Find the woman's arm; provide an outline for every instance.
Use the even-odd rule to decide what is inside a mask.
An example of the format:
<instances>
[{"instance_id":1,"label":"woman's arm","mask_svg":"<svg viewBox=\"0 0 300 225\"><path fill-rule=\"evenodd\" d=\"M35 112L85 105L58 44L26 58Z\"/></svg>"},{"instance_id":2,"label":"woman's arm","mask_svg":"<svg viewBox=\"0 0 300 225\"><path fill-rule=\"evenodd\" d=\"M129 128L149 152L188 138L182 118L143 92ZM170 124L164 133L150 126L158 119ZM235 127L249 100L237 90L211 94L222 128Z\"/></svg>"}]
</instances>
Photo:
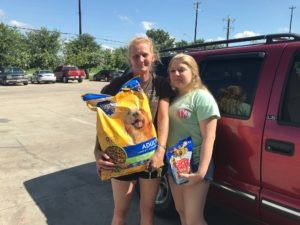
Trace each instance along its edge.
<instances>
[{"instance_id":1,"label":"woman's arm","mask_svg":"<svg viewBox=\"0 0 300 225\"><path fill-rule=\"evenodd\" d=\"M158 111L157 118L157 134L158 144L157 149L150 161L151 168L155 170L159 168L164 164L163 162L166 148L166 144L168 136L169 126L169 117L168 113L169 109L169 98L159 99Z\"/></svg>"}]
</instances>

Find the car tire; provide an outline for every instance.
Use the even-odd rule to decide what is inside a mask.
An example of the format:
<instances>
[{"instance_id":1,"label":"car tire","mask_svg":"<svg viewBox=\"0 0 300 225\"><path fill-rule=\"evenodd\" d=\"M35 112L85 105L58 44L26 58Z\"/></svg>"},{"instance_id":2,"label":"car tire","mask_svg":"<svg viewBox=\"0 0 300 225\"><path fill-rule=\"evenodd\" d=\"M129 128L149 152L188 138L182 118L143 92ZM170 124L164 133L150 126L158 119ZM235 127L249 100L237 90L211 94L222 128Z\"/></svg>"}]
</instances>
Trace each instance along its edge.
<instances>
[{"instance_id":1,"label":"car tire","mask_svg":"<svg viewBox=\"0 0 300 225\"><path fill-rule=\"evenodd\" d=\"M81 78L79 78L78 81L80 83L84 80Z\"/></svg>"},{"instance_id":2,"label":"car tire","mask_svg":"<svg viewBox=\"0 0 300 225\"><path fill-rule=\"evenodd\" d=\"M64 75L62 79L63 83L68 83L68 78L65 76Z\"/></svg>"},{"instance_id":3,"label":"car tire","mask_svg":"<svg viewBox=\"0 0 300 225\"><path fill-rule=\"evenodd\" d=\"M25 82L22 84L27 85L28 85L28 82Z\"/></svg>"}]
</instances>

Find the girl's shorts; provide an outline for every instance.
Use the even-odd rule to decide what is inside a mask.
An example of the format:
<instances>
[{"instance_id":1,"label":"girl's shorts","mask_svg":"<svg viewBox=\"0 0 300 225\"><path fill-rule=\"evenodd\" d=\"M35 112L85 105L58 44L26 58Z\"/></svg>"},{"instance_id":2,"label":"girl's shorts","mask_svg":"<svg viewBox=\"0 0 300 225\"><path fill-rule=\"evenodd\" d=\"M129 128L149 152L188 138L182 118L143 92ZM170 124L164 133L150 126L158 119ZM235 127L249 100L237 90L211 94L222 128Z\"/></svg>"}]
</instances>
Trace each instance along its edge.
<instances>
[{"instance_id":1,"label":"girl's shorts","mask_svg":"<svg viewBox=\"0 0 300 225\"><path fill-rule=\"evenodd\" d=\"M213 160L211 160L207 171L205 177L204 175L204 180L208 181L210 181L208 182L213 181L214 165L214 164ZM197 172L199 166L199 162L197 163L192 163L191 161L191 172L193 172L193 173ZM172 173L169 167L167 172L170 176Z\"/></svg>"},{"instance_id":2,"label":"girl's shorts","mask_svg":"<svg viewBox=\"0 0 300 225\"><path fill-rule=\"evenodd\" d=\"M213 160L211 160L207 171L204 177L204 180L209 181L213 181L214 165L214 164ZM192 172L197 172L199 165L199 163L193 164L192 162L191 164L191 168Z\"/></svg>"}]
</instances>

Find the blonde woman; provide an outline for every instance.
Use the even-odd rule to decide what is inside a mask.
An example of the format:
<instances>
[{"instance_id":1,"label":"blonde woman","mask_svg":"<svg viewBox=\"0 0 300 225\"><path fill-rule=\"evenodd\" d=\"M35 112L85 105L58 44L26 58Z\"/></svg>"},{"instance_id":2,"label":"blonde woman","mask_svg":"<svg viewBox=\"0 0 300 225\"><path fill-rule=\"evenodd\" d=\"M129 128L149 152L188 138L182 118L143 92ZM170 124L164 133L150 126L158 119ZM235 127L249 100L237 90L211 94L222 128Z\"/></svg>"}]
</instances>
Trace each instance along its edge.
<instances>
[{"instance_id":1,"label":"blonde woman","mask_svg":"<svg viewBox=\"0 0 300 225\"><path fill-rule=\"evenodd\" d=\"M169 120L168 116L169 102L169 98L175 94L169 84L165 79L154 74L152 70L152 66L157 57L152 41L146 37L136 37L130 43L128 49L128 60L131 68L130 72L120 77L114 79L102 92L111 95L115 95L123 84L135 76L140 76L141 80L141 86L148 98L153 120L158 136L158 146L154 156L150 159L149 166L149 172L145 171L111 179L114 204L114 212L111 225L124 225L126 221L127 216L134 189L138 180L140 187L140 225L154 225L153 214L155 204L155 200L158 190L161 174L157 171L163 164L165 149L168 133ZM95 150L96 165L99 171L104 170L109 170L114 169L116 165L109 161L109 156L101 151L98 141L96 141Z\"/></svg>"},{"instance_id":2,"label":"blonde woman","mask_svg":"<svg viewBox=\"0 0 300 225\"><path fill-rule=\"evenodd\" d=\"M180 214L181 225L207 225L204 216L204 210L206 198L210 183L213 178L213 166L212 159L213 147L215 139L217 121L220 117L219 109L215 100L211 94L203 84L199 76L199 71L198 66L194 58L188 55L180 53L172 58L168 67L171 86L176 90L176 96L171 102L169 110L169 132L167 144L168 147L172 146L180 140L190 136L192 137L193 147L190 173L179 173L179 177L186 178L188 182L178 186L173 180L169 175L169 181L177 212Z\"/></svg>"}]
</instances>

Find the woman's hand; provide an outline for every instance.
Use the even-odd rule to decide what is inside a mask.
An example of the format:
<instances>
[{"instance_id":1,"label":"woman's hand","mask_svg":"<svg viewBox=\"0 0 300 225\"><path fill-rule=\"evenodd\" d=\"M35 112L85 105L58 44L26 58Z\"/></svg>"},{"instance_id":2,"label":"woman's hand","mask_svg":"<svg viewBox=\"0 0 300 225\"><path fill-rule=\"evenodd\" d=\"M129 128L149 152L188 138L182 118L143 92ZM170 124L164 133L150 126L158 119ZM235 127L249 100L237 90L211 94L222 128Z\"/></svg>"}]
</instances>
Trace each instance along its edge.
<instances>
[{"instance_id":1,"label":"woman's hand","mask_svg":"<svg viewBox=\"0 0 300 225\"><path fill-rule=\"evenodd\" d=\"M162 150L158 148L155 152L153 156L150 159L148 164L148 168L153 171L158 169L164 165L164 157L165 151L162 151Z\"/></svg>"},{"instance_id":2,"label":"woman's hand","mask_svg":"<svg viewBox=\"0 0 300 225\"><path fill-rule=\"evenodd\" d=\"M95 153L96 165L98 170L111 170L115 169L117 165L115 163L111 162L111 160L109 156L107 154L102 151L99 151L99 150Z\"/></svg>"}]
</instances>

